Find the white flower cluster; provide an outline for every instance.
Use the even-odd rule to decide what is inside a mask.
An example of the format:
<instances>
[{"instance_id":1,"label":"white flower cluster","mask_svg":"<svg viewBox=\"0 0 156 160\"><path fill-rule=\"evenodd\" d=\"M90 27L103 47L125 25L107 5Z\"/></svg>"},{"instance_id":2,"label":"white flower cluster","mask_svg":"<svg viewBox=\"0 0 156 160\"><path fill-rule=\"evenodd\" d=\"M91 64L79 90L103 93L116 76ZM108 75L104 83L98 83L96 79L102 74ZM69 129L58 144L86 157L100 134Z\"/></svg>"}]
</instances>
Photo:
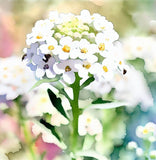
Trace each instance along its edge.
<instances>
[{"instance_id":1,"label":"white flower cluster","mask_svg":"<svg viewBox=\"0 0 156 160\"><path fill-rule=\"evenodd\" d=\"M136 129L136 134L139 138L143 139L146 143L144 143L146 148L150 149L152 144L152 143L156 141L156 124L152 122L148 122L145 126L138 126ZM144 150L138 146L138 144L134 141L130 141L127 146L127 149L132 150L134 150L135 151L137 156L139 157L146 156L151 158L149 159L155 159L156 157L156 150L152 150L148 152L145 150ZM150 155L145 155L147 154L148 154Z\"/></svg>"},{"instance_id":2,"label":"white flower cluster","mask_svg":"<svg viewBox=\"0 0 156 160\"><path fill-rule=\"evenodd\" d=\"M124 65L120 59L116 58L111 52L115 42L118 38L118 34L114 31L112 23L107 21L104 16L96 13L91 15L88 10L83 10L80 15L58 13L57 11L50 12L48 19L42 20L37 21L35 25L32 29L32 33L28 34L26 42L30 47L24 49L24 53L23 59L32 70L35 71L36 77L40 79L45 78L53 78L57 75L62 75L63 80L71 85L75 80L75 76L74 72L78 72L79 76L82 78L87 79L88 75L94 75L95 78L108 80L113 76L114 72L119 72L124 75L126 72L124 68Z\"/></svg>"},{"instance_id":3,"label":"white flower cluster","mask_svg":"<svg viewBox=\"0 0 156 160\"><path fill-rule=\"evenodd\" d=\"M153 37L138 36L136 37L130 37L123 40L123 47L125 54L124 53L125 59L132 59L139 58L144 59L145 63L145 69L150 72L156 72L156 53L155 55L156 47L156 39Z\"/></svg>"},{"instance_id":4,"label":"white flower cluster","mask_svg":"<svg viewBox=\"0 0 156 160\"><path fill-rule=\"evenodd\" d=\"M130 150L135 150L136 154L138 157L142 157L144 153L143 149L139 147L138 146L136 142L132 141L128 143L127 148Z\"/></svg>"},{"instance_id":5,"label":"white flower cluster","mask_svg":"<svg viewBox=\"0 0 156 160\"><path fill-rule=\"evenodd\" d=\"M140 138L147 140L151 142L155 142L156 140L156 124L152 123L154 122L150 122L148 123L144 126L138 126L136 130L136 135Z\"/></svg>"},{"instance_id":6,"label":"white flower cluster","mask_svg":"<svg viewBox=\"0 0 156 160\"><path fill-rule=\"evenodd\" d=\"M127 106L130 106L132 110L137 104L140 104L141 105L141 109L145 111L146 110L150 107L153 106L153 100L152 95L145 79L143 74L139 71L134 68L134 67L126 65L124 65L125 72L126 70L128 74L122 75L121 76L120 72L115 73L111 76L113 77L110 81L96 80L93 82L88 86L87 85L87 89L93 91L98 97L98 93L100 96L109 93L113 87L115 89L114 96L116 100L127 102ZM123 51L123 47L122 46L120 43L115 43L115 47L114 47L112 52L117 58L120 54L120 59L124 59L124 55L127 53ZM120 62L124 63L123 60ZM133 91L132 89L133 87Z\"/></svg>"},{"instance_id":7,"label":"white flower cluster","mask_svg":"<svg viewBox=\"0 0 156 160\"><path fill-rule=\"evenodd\" d=\"M9 57L11 58L0 59L0 96L6 96L6 100L12 100L16 98L18 96L28 92L28 91L32 86L35 82L35 80L32 73L26 66L23 66L23 63L22 63L20 58L16 57Z\"/></svg>"}]
</instances>

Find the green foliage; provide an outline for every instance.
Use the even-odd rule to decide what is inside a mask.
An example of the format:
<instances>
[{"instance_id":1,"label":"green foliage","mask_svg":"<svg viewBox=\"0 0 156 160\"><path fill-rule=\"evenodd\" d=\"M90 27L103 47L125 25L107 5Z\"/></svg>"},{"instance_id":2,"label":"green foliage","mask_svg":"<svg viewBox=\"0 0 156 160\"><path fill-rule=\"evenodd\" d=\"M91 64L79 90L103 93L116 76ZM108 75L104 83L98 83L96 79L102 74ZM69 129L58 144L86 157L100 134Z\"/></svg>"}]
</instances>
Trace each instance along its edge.
<instances>
[{"instance_id":1,"label":"green foliage","mask_svg":"<svg viewBox=\"0 0 156 160\"><path fill-rule=\"evenodd\" d=\"M61 141L61 140L55 129L54 125L53 127L50 123L48 123L43 119L41 119L40 122L42 124L47 128L50 129L52 134L60 141Z\"/></svg>"},{"instance_id":2,"label":"green foliage","mask_svg":"<svg viewBox=\"0 0 156 160\"><path fill-rule=\"evenodd\" d=\"M65 118L69 119L67 116L65 111L61 103L61 99L56 96L49 88L47 91L52 104L53 104L53 105Z\"/></svg>"}]
</instances>

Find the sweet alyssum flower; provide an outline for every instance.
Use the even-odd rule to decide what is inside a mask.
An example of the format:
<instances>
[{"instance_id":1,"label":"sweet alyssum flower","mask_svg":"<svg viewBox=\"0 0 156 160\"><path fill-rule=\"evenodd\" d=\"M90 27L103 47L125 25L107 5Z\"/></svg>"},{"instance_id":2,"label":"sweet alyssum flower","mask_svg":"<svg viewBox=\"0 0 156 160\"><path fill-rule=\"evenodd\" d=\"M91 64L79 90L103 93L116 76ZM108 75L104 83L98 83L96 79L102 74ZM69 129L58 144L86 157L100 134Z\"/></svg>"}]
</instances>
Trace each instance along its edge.
<instances>
[{"instance_id":1,"label":"sweet alyssum flower","mask_svg":"<svg viewBox=\"0 0 156 160\"><path fill-rule=\"evenodd\" d=\"M136 130L136 135L140 138L147 140L151 142L155 142L156 140L156 124L153 123L153 122L149 122L144 126L138 126Z\"/></svg>"},{"instance_id":2,"label":"sweet alyssum flower","mask_svg":"<svg viewBox=\"0 0 156 160\"><path fill-rule=\"evenodd\" d=\"M11 100L15 99L18 95L21 95L28 92L28 91L32 86L35 82L34 76L33 75L27 67L23 65L23 64L20 59L21 58L15 57L9 57L11 58L1 59L0 60L0 88L1 88L0 92L0 96L5 96L7 100Z\"/></svg>"},{"instance_id":3,"label":"sweet alyssum flower","mask_svg":"<svg viewBox=\"0 0 156 160\"><path fill-rule=\"evenodd\" d=\"M96 135L102 133L102 125L99 120L95 118L91 115L86 113L83 113L83 114L79 116L79 128L78 130L80 135L83 136L87 134L92 135Z\"/></svg>"},{"instance_id":4,"label":"sweet alyssum flower","mask_svg":"<svg viewBox=\"0 0 156 160\"><path fill-rule=\"evenodd\" d=\"M140 58L144 60L145 62L145 69L149 72L156 72L156 56L155 52L156 48L156 44L155 46L156 41L155 37L143 36L136 36L134 37L128 37L124 39L123 40L123 46L125 54L124 55L125 59L131 59Z\"/></svg>"},{"instance_id":5,"label":"sweet alyssum flower","mask_svg":"<svg viewBox=\"0 0 156 160\"><path fill-rule=\"evenodd\" d=\"M138 126L136 129L136 133L137 137L141 138L143 142L144 145L140 147L138 146L142 144L142 143L139 144L134 141L129 142L127 146L127 149L135 151L135 152L137 156L137 157L141 157L143 158L144 156L146 160L146 158L155 159L156 157L156 151L154 150L150 150L155 146L153 146L156 140L156 124L152 122L148 122L148 123L144 125L146 126Z\"/></svg>"},{"instance_id":6,"label":"sweet alyssum flower","mask_svg":"<svg viewBox=\"0 0 156 160\"><path fill-rule=\"evenodd\" d=\"M56 144L64 149L66 148L62 140L63 135L57 134L57 129L55 132L55 126L60 126L69 122L70 127L69 127L71 142L69 139L70 147L70 151L73 159L77 159L79 156L75 154L78 149L79 134L83 140L86 134L93 136L102 135L102 125L99 120L91 116L80 111L79 100L80 91L95 80L103 81L107 83L113 80L114 74L118 73L122 76L128 73L124 63L119 63L121 60L120 56L114 56L113 52L114 44L118 39L118 35L113 28L112 23L107 21L104 16L97 14L98 13L91 15L89 11L83 10L80 15L68 14L59 13L55 11L50 13L49 18L37 22L31 32L27 37L27 42L28 48L24 49L24 53L23 59L35 74L39 81L35 86L43 82L48 82L61 94L66 97L70 104L72 116L65 111L67 111L62 104L61 98L50 89L47 90L51 102L55 108L60 114L47 108L48 113L53 112L50 120L45 115L46 111L45 108L35 113L43 117L40 122L34 124L33 128L33 132L36 136L42 134L43 141ZM47 99L42 99L42 105L46 100ZM29 105L29 113L31 114L31 108ZM92 157L90 153L88 157ZM41 99L41 97L37 100ZM36 102L36 104L40 104Z\"/></svg>"},{"instance_id":7,"label":"sweet alyssum flower","mask_svg":"<svg viewBox=\"0 0 156 160\"><path fill-rule=\"evenodd\" d=\"M95 77L98 71L95 67L94 72L90 71L92 64L96 62L99 66L101 65L100 70L104 71L104 74L99 75L105 79L105 75L109 75L114 72L110 68L112 67L118 70L118 64L115 63L115 61L111 61L109 65L109 59L106 67L104 63L109 56L110 60L113 56L109 51L111 50L115 42L118 38L118 34L114 31L112 23L107 21L102 15L96 14L91 15L88 10L83 10L80 15L67 14L59 13L55 11L50 13L49 18L44 20L37 21L31 33L27 36L27 43L29 46L29 48L24 50L25 55L23 57L27 64L32 70L36 72L36 77L40 79L45 78L53 78L58 75L60 76L63 75L63 80L68 83L71 84L75 82L74 73L78 71L83 79L83 75L79 72L81 72L83 68L89 70L84 74L84 78L90 74ZM78 65L80 67L74 67ZM111 70L113 72L108 72Z\"/></svg>"}]
</instances>

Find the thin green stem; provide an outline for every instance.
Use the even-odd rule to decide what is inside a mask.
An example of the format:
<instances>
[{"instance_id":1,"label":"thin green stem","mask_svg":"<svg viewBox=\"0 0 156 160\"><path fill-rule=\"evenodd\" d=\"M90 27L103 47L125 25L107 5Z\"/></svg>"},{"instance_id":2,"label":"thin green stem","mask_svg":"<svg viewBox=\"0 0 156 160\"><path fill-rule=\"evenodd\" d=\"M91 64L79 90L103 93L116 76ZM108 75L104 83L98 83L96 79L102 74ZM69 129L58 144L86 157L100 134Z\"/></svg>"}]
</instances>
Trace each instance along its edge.
<instances>
[{"instance_id":1,"label":"thin green stem","mask_svg":"<svg viewBox=\"0 0 156 160\"><path fill-rule=\"evenodd\" d=\"M77 147L78 137L78 122L79 114L80 114L78 101L79 99L80 86L80 82L81 78L79 77L77 73L75 73L76 80L75 81L71 86L73 89L73 93L74 97L72 101L71 99L70 102L72 109L72 113L73 117L72 126L73 128L71 140L71 149L73 153L75 152L78 146Z\"/></svg>"},{"instance_id":2,"label":"thin green stem","mask_svg":"<svg viewBox=\"0 0 156 160\"><path fill-rule=\"evenodd\" d=\"M18 116L20 125L23 130L24 138L25 138L25 142L28 147L30 155L31 160L36 160L36 154L34 152L33 146L31 138L31 133L28 129L26 125L26 122L24 117L23 116L21 107L22 107L21 101L21 97L18 97L15 101L18 111Z\"/></svg>"}]
</instances>

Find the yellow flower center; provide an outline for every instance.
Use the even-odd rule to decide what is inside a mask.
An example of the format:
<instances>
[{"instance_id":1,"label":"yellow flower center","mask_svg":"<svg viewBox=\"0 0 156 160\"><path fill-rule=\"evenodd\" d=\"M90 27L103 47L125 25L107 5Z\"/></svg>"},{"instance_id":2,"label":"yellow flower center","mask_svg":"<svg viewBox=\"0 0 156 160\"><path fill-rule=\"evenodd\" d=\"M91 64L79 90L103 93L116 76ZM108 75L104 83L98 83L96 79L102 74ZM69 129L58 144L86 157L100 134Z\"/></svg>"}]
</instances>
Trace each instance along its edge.
<instances>
[{"instance_id":1,"label":"yellow flower center","mask_svg":"<svg viewBox=\"0 0 156 160\"><path fill-rule=\"evenodd\" d=\"M71 71L71 68L68 66L65 67L65 72L67 72Z\"/></svg>"},{"instance_id":2,"label":"yellow flower center","mask_svg":"<svg viewBox=\"0 0 156 160\"><path fill-rule=\"evenodd\" d=\"M122 62L122 61L120 61L119 63L121 66Z\"/></svg>"},{"instance_id":3,"label":"yellow flower center","mask_svg":"<svg viewBox=\"0 0 156 160\"><path fill-rule=\"evenodd\" d=\"M6 71L8 68L9 67L6 67L2 68Z\"/></svg>"},{"instance_id":4,"label":"yellow flower center","mask_svg":"<svg viewBox=\"0 0 156 160\"><path fill-rule=\"evenodd\" d=\"M69 53L70 51L70 47L68 45L64 45L64 47L62 49L63 51Z\"/></svg>"},{"instance_id":5,"label":"yellow flower center","mask_svg":"<svg viewBox=\"0 0 156 160\"><path fill-rule=\"evenodd\" d=\"M23 68L19 68L18 71L19 73L23 73L24 71L24 69Z\"/></svg>"},{"instance_id":6,"label":"yellow flower center","mask_svg":"<svg viewBox=\"0 0 156 160\"><path fill-rule=\"evenodd\" d=\"M91 122L91 118L87 118L86 120L88 124L89 123Z\"/></svg>"},{"instance_id":7,"label":"yellow flower center","mask_svg":"<svg viewBox=\"0 0 156 160\"><path fill-rule=\"evenodd\" d=\"M104 43L100 43L98 47L100 51L104 51L105 49L105 44Z\"/></svg>"},{"instance_id":8,"label":"yellow flower center","mask_svg":"<svg viewBox=\"0 0 156 160\"><path fill-rule=\"evenodd\" d=\"M42 39L43 37L39 35L38 36L37 34L36 39Z\"/></svg>"},{"instance_id":9,"label":"yellow flower center","mask_svg":"<svg viewBox=\"0 0 156 160\"><path fill-rule=\"evenodd\" d=\"M105 29L105 26L99 28L104 29Z\"/></svg>"},{"instance_id":10,"label":"yellow flower center","mask_svg":"<svg viewBox=\"0 0 156 160\"><path fill-rule=\"evenodd\" d=\"M7 79L5 78L7 78L9 77L5 74L4 73L3 78Z\"/></svg>"},{"instance_id":11,"label":"yellow flower center","mask_svg":"<svg viewBox=\"0 0 156 160\"><path fill-rule=\"evenodd\" d=\"M48 48L48 50L54 50L54 46L53 45L49 45Z\"/></svg>"},{"instance_id":12,"label":"yellow flower center","mask_svg":"<svg viewBox=\"0 0 156 160\"><path fill-rule=\"evenodd\" d=\"M140 47L139 45L137 48L138 51L141 51L142 49L141 45Z\"/></svg>"},{"instance_id":13,"label":"yellow flower center","mask_svg":"<svg viewBox=\"0 0 156 160\"><path fill-rule=\"evenodd\" d=\"M148 129L145 128L143 131L143 134L147 134L149 132Z\"/></svg>"},{"instance_id":14,"label":"yellow flower center","mask_svg":"<svg viewBox=\"0 0 156 160\"><path fill-rule=\"evenodd\" d=\"M89 64L83 64L83 66L84 68L89 69L91 66L91 64L87 63Z\"/></svg>"},{"instance_id":15,"label":"yellow flower center","mask_svg":"<svg viewBox=\"0 0 156 160\"><path fill-rule=\"evenodd\" d=\"M24 78L22 78L22 83L27 83L27 80Z\"/></svg>"},{"instance_id":16,"label":"yellow flower center","mask_svg":"<svg viewBox=\"0 0 156 160\"><path fill-rule=\"evenodd\" d=\"M42 97L40 100L41 103L45 103L49 100L45 97Z\"/></svg>"},{"instance_id":17,"label":"yellow flower center","mask_svg":"<svg viewBox=\"0 0 156 160\"><path fill-rule=\"evenodd\" d=\"M108 72L108 70L107 66L103 66L103 70L106 72Z\"/></svg>"},{"instance_id":18,"label":"yellow flower center","mask_svg":"<svg viewBox=\"0 0 156 160\"><path fill-rule=\"evenodd\" d=\"M88 51L87 48L82 48L81 51L81 53L85 53L85 55Z\"/></svg>"}]
</instances>

